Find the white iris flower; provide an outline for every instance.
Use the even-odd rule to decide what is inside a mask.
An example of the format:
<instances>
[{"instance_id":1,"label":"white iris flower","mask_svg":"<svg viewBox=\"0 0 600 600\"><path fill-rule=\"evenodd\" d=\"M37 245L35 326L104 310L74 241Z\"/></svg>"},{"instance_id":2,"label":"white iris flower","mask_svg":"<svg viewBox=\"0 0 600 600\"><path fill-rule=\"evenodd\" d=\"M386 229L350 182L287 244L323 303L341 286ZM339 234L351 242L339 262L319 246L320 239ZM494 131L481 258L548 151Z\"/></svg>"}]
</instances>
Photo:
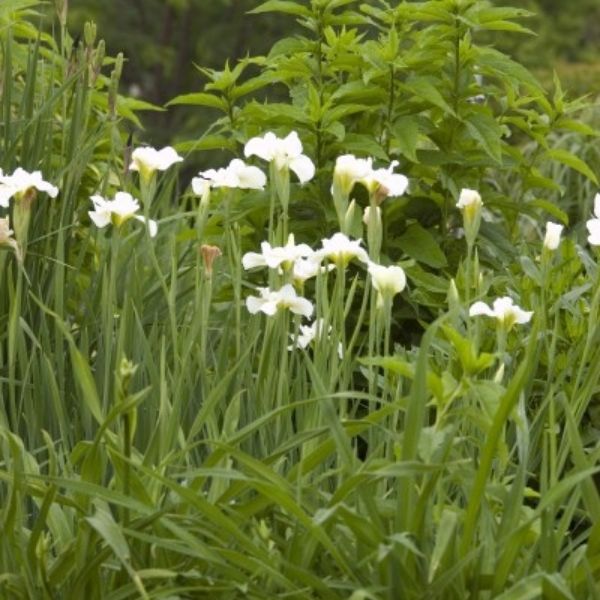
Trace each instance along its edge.
<instances>
[{"instance_id":1,"label":"white iris flower","mask_svg":"<svg viewBox=\"0 0 600 600\"><path fill-rule=\"evenodd\" d=\"M58 194L58 188L44 180L40 171L35 171L31 173L21 168L17 168L12 175L3 175L0 170L0 206L4 207L8 207L10 198L14 197L18 200L28 195L33 190L47 193L51 198L55 198Z\"/></svg>"},{"instance_id":2,"label":"white iris flower","mask_svg":"<svg viewBox=\"0 0 600 600\"><path fill-rule=\"evenodd\" d=\"M108 200L98 195L93 196L90 198L94 205L94 210L88 212L91 219L98 228L103 228L110 224L119 227L128 220L133 218L143 223L146 223L145 217L136 214L140 208L139 202L128 193L124 192L117 192L113 200ZM155 237L157 233L157 222L151 219L147 221L149 233L151 237Z\"/></svg>"},{"instance_id":3,"label":"white iris flower","mask_svg":"<svg viewBox=\"0 0 600 600\"><path fill-rule=\"evenodd\" d=\"M394 265L388 267L369 262L368 267L368 271L371 276L372 285L378 293L378 299L377 303L378 307L383 306L383 298L392 298L397 294L401 293L406 287L406 276L404 271L401 267Z\"/></svg>"},{"instance_id":4,"label":"white iris flower","mask_svg":"<svg viewBox=\"0 0 600 600\"><path fill-rule=\"evenodd\" d=\"M270 162L274 162L277 170L281 171L285 169L289 169L295 173L301 183L305 183L309 181L314 177L315 171L315 166L309 157L303 154L303 147L297 133L293 131L287 137L282 139L277 137L271 132L266 133L263 137L255 137L251 139L246 143L244 151L245 156L248 157L255 155L264 160Z\"/></svg>"},{"instance_id":5,"label":"white iris flower","mask_svg":"<svg viewBox=\"0 0 600 600\"><path fill-rule=\"evenodd\" d=\"M366 187L370 194L376 194L380 201L387 197L393 197L402 196L408 188L408 180L404 175L393 172L399 161L393 161L388 168L373 169L373 158L362 159L350 154L337 157L333 175L334 187L340 190L344 196L349 196L355 184L360 183Z\"/></svg>"},{"instance_id":6,"label":"white iris flower","mask_svg":"<svg viewBox=\"0 0 600 600\"><path fill-rule=\"evenodd\" d=\"M159 150L152 147L144 147L136 148L132 154L132 161L129 167L130 170L140 172L141 177L147 180L152 176L155 171L165 171L174 164L184 160L170 145Z\"/></svg>"},{"instance_id":7,"label":"white iris flower","mask_svg":"<svg viewBox=\"0 0 600 600\"><path fill-rule=\"evenodd\" d=\"M293 234L289 234L287 245L280 247L273 247L267 242L261 242L261 253L248 252L242 258L242 262L244 269L248 269L265 266L274 269L282 266L287 267L299 259L314 256L314 251L306 244L295 245L295 239Z\"/></svg>"},{"instance_id":8,"label":"white iris flower","mask_svg":"<svg viewBox=\"0 0 600 600\"><path fill-rule=\"evenodd\" d=\"M262 312L269 316L273 316L281 309L288 309L295 314L301 315L308 318L312 315L314 308L311 302L305 298L298 295L292 284L286 284L279 290L275 291L268 288L259 288L260 296L249 296L246 300L246 304L248 311L252 314L256 314Z\"/></svg>"},{"instance_id":9,"label":"white iris flower","mask_svg":"<svg viewBox=\"0 0 600 600\"><path fill-rule=\"evenodd\" d=\"M200 196L204 193L206 184L213 188L223 187L228 188L250 189L263 190L266 184L266 176L259 168L247 165L240 159L233 159L227 167L216 170L212 169L206 171L200 172L198 176L192 180L192 187L195 193Z\"/></svg>"},{"instance_id":10,"label":"white iris flower","mask_svg":"<svg viewBox=\"0 0 600 600\"><path fill-rule=\"evenodd\" d=\"M473 304L469 310L469 317L478 316L482 315L494 318L502 325L509 329L515 324L524 324L530 321L533 315L533 311L526 311L514 304L512 298L508 297L502 297L495 300L492 307L480 301Z\"/></svg>"},{"instance_id":11,"label":"white iris flower","mask_svg":"<svg viewBox=\"0 0 600 600\"><path fill-rule=\"evenodd\" d=\"M322 249L317 252L319 256L327 259L339 266L346 267L351 260L355 258L361 262L365 263L369 263L369 257L366 251L361 245L361 240L351 240L345 234L337 232L330 238L322 240Z\"/></svg>"}]
</instances>

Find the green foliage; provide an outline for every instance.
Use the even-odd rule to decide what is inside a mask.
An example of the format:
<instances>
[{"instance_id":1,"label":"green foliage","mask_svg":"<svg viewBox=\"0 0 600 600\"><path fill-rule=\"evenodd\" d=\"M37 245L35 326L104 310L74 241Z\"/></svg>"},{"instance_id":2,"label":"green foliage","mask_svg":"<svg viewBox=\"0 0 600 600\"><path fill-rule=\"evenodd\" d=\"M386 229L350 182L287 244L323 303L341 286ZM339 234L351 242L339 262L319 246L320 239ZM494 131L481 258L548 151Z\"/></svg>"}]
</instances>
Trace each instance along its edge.
<instances>
[{"instance_id":1,"label":"green foliage","mask_svg":"<svg viewBox=\"0 0 600 600\"><path fill-rule=\"evenodd\" d=\"M209 81L201 92L176 97L170 104L209 107L223 114L202 137L178 145L183 150L227 149L238 155L242 144L251 136L270 129L281 131L297 128L317 165L318 181L297 196L295 226L304 230L303 219L333 223L328 183L336 156L348 152L385 161L396 159L411 182L411 200L384 204L386 231L384 249L394 260L402 252L419 254L418 246L411 251L403 234L418 224L427 228L440 226L436 241L450 255L452 242L447 236L448 214L461 187L479 188L513 223L518 212L535 212L547 190L557 191L556 183L540 171L549 160L564 163L596 183L596 175L580 157L566 150L549 147L553 132L580 128L574 117L584 104L568 102L559 87L552 98L525 68L496 49L476 43L487 31L526 31L515 20L528 15L525 10L494 7L490 3L448 0L444 2L402 3L390 9L385 2L362 4L355 2L265 2L253 13L278 12L295 18L306 33L278 40L267 56L245 59L221 71L200 69ZM251 99L257 92L263 100Z\"/></svg>"},{"instance_id":2,"label":"green foliage","mask_svg":"<svg viewBox=\"0 0 600 600\"><path fill-rule=\"evenodd\" d=\"M222 114L207 135L184 148L225 149L239 157L248 138L272 128L283 134L296 127L318 171L314 181L302 187L271 162L268 190L213 189L200 197L180 188L175 168L144 178L128 169L132 151L125 132L146 104L117 95L122 60L106 58L90 24L76 45L63 25L53 37L38 33L35 3L16 0L0 5L0 38L3 61L0 136L0 166L5 175L20 166L38 170L61 190L57 198L25 196L0 209L2 219L30 210L28 226L15 231L16 243L0 238L0 598L351 598L596 598L600 567L600 425L597 396L600 373L600 274L597 251L581 243L596 185L597 129L592 110L566 100L557 79L551 99L525 68L493 48L475 43L480 31L521 31L521 11L465 1L359 5L351 0L263 2L257 13L275 10L298 20L305 34L279 41L268 55L200 71L209 80L204 89L172 101ZM290 231L312 245L339 228L357 229L378 262L403 266L409 287L380 301L367 267L358 261L323 272L295 289L313 303L324 329L307 348L298 348L300 316L282 309L272 316L250 314L243 301L261 285L277 288L292 280L288 268L244 272L241 255L266 239L280 246ZM334 159L349 151L387 163L395 157L410 180L410 194L381 202L383 234L336 209L331 190ZM144 221L115 219L98 229L89 215L91 194L111 197L120 189L140 198ZM534 314L532 323L514 324L468 314L471 304L508 295ZM470 231L455 205L462 188L480 189L484 204L480 230L462 239L460 226ZM556 251L541 245L545 215L574 224ZM345 197L333 186L337 202L373 206L383 190L354 187ZM150 236L149 218L158 220L158 236Z\"/></svg>"}]
</instances>

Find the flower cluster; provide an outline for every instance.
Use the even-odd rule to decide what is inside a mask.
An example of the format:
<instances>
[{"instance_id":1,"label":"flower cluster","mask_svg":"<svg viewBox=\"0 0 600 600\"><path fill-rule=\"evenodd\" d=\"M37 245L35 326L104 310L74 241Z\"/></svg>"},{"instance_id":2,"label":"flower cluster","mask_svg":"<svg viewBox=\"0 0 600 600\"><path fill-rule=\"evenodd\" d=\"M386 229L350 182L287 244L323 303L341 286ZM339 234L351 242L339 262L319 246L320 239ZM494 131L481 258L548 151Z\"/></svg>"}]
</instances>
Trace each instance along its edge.
<instances>
[{"instance_id":1,"label":"flower cluster","mask_svg":"<svg viewBox=\"0 0 600 600\"><path fill-rule=\"evenodd\" d=\"M402 292L406 285L406 275L400 266L383 266L371 261L367 252L361 245L361 240L353 240L338 231L331 238L323 238L320 249L314 250L304 243L296 245L294 235L290 233L286 246L274 247L268 242L261 243L261 253L249 252L242 257L242 264L245 269L264 267L277 271L281 274L290 274L294 282L301 285L309 278L336 268L344 270L353 259L367 266L373 288L377 294L377 307L381 308L397 294ZM315 310L311 301L299 295L292 284L287 283L278 290L267 288L258 288L259 296L250 295L246 300L246 306L251 314L262 312L269 316L275 315L279 310L287 309L294 313L309 318ZM299 325L299 332L291 338L296 340L295 345L300 348L307 348L311 342L325 334L325 325L321 319L317 319L311 325ZM342 350L341 343L337 349L341 358ZM326 332L331 333L331 325Z\"/></svg>"}]
</instances>

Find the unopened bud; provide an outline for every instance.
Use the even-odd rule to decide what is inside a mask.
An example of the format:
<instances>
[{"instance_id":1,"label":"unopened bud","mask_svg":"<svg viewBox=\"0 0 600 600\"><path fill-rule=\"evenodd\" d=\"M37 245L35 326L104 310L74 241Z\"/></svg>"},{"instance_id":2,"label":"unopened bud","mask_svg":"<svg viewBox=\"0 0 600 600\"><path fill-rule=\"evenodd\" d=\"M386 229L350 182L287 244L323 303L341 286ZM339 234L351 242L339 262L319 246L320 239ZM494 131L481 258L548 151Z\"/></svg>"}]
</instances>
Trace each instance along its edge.
<instances>
[{"instance_id":1,"label":"unopened bud","mask_svg":"<svg viewBox=\"0 0 600 600\"><path fill-rule=\"evenodd\" d=\"M68 6L68 0L55 0L55 7L57 15L58 15L59 21L62 27L65 27L67 22Z\"/></svg>"},{"instance_id":2,"label":"unopened bud","mask_svg":"<svg viewBox=\"0 0 600 600\"><path fill-rule=\"evenodd\" d=\"M93 63L91 69L90 83L93 86L100 74L105 56L105 44L104 40L100 40L100 41L94 55Z\"/></svg>"},{"instance_id":3,"label":"unopened bud","mask_svg":"<svg viewBox=\"0 0 600 600\"><path fill-rule=\"evenodd\" d=\"M92 21L87 21L84 26L84 39L85 43L88 48L92 48L94 46L97 34L97 28L96 24Z\"/></svg>"}]
</instances>

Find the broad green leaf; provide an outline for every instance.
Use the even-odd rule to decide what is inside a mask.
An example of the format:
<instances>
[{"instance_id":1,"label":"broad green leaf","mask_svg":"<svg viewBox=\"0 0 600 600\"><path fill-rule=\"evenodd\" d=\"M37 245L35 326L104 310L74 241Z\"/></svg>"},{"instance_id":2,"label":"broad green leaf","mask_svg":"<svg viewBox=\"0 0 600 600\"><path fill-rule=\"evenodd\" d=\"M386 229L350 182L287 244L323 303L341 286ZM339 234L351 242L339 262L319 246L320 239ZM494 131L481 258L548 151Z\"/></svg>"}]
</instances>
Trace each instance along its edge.
<instances>
[{"instance_id":1,"label":"broad green leaf","mask_svg":"<svg viewBox=\"0 0 600 600\"><path fill-rule=\"evenodd\" d=\"M249 11L250 14L257 14L271 12L277 12L302 17L309 17L311 14L310 10L306 7L299 3L288 0L268 0L257 7Z\"/></svg>"},{"instance_id":2,"label":"broad green leaf","mask_svg":"<svg viewBox=\"0 0 600 600\"><path fill-rule=\"evenodd\" d=\"M447 265L447 260L438 243L430 232L417 223L412 223L407 229L396 241L397 245L409 256L422 263L435 268L440 268Z\"/></svg>"},{"instance_id":3,"label":"broad green leaf","mask_svg":"<svg viewBox=\"0 0 600 600\"><path fill-rule=\"evenodd\" d=\"M419 137L419 127L416 118L408 116L399 118L395 121L392 127L393 141L398 147L401 153L413 162L417 162L416 150L418 145Z\"/></svg>"},{"instance_id":4,"label":"broad green leaf","mask_svg":"<svg viewBox=\"0 0 600 600\"><path fill-rule=\"evenodd\" d=\"M166 106L179 105L184 105L203 106L215 108L224 112L227 112L227 106L225 100L212 94L204 93L190 93L177 96L168 102Z\"/></svg>"},{"instance_id":5,"label":"broad green leaf","mask_svg":"<svg viewBox=\"0 0 600 600\"><path fill-rule=\"evenodd\" d=\"M487 154L496 161L500 163L502 159L501 143L502 131L501 127L492 116L483 112L469 114L465 121L465 125L475 140L479 142Z\"/></svg>"},{"instance_id":6,"label":"broad green leaf","mask_svg":"<svg viewBox=\"0 0 600 600\"><path fill-rule=\"evenodd\" d=\"M421 77L416 77L403 84L403 88L409 93L414 94L418 99L442 109L445 113L453 115L454 111L444 98L437 87L428 79Z\"/></svg>"},{"instance_id":7,"label":"broad green leaf","mask_svg":"<svg viewBox=\"0 0 600 600\"><path fill-rule=\"evenodd\" d=\"M598 180L595 174L585 162L570 151L558 148L550 149L545 152L544 157L553 160L555 160L579 172L596 184L598 184Z\"/></svg>"}]
</instances>

